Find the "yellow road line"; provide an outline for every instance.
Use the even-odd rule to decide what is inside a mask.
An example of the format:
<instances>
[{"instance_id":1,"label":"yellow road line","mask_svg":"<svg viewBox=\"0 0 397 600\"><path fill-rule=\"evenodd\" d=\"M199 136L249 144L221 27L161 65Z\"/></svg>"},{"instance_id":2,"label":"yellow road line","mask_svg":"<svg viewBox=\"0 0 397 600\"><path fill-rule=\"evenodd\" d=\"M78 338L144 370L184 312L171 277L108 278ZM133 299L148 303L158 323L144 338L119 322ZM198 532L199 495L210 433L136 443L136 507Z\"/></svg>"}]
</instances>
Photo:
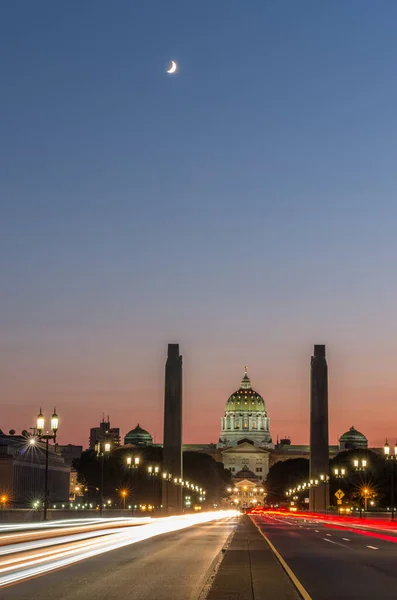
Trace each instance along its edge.
<instances>
[{"instance_id":1,"label":"yellow road line","mask_svg":"<svg viewBox=\"0 0 397 600\"><path fill-rule=\"evenodd\" d=\"M262 531L258 525L251 519L251 520L257 528L259 532L265 540L275 555L282 567L289 577L303 600L312 600L311 596L308 593L286 562L268 538Z\"/></svg>"}]
</instances>

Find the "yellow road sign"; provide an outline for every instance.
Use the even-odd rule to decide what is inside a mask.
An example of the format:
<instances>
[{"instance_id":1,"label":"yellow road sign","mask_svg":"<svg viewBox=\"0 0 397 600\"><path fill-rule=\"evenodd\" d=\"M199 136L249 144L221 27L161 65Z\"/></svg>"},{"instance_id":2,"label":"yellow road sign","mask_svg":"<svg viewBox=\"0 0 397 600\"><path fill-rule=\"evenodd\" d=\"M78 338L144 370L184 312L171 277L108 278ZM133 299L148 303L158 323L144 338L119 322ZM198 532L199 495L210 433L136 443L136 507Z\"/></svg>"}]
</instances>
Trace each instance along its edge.
<instances>
[{"instance_id":1,"label":"yellow road sign","mask_svg":"<svg viewBox=\"0 0 397 600\"><path fill-rule=\"evenodd\" d=\"M338 499L337 502L338 505L341 505L342 504L342 500L340 499Z\"/></svg>"},{"instance_id":2,"label":"yellow road sign","mask_svg":"<svg viewBox=\"0 0 397 600\"><path fill-rule=\"evenodd\" d=\"M339 500L340 500L345 496L344 492L340 489L339 490L338 489L336 493L335 491L335 497Z\"/></svg>"}]
</instances>

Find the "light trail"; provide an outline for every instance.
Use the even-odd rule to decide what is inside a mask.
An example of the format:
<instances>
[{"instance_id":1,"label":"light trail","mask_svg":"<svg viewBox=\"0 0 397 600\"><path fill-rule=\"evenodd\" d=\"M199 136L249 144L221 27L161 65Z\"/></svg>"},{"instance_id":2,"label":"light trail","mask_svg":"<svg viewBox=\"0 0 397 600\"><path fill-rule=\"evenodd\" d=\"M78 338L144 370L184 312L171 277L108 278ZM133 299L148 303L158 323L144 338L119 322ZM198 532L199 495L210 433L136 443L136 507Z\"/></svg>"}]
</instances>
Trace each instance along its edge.
<instances>
[{"instance_id":1,"label":"light trail","mask_svg":"<svg viewBox=\"0 0 397 600\"><path fill-rule=\"evenodd\" d=\"M76 540L74 536L62 535L63 543L61 548L58 543L56 547L36 552L31 552L32 548L26 549L24 555L19 554L14 558L10 557L5 560L0 561L0 588L17 583L98 555L160 535L173 532L197 525L217 520L233 518L239 515L239 511L229 510L155 519L138 527L128 527L121 530L117 529L111 530L103 528L101 537L99 532L92 532L83 539ZM44 548L43 539L40 544ZM39 550L36 545L33 550Z\"/></svg>"},{"instance_id":2,"label":"light trail","mask_svg":"<svg viewBox=\"0 0 397 600\"><path fill-rule=\"evenodd\" d=\"M98 521L98 520L88 524L68 526L65 523L60 530L57 525L52 524L48 524L42 529L20 533L7 533L0 536L0 546L28 541L51 538L57 536L62 532L63 535L88 531L101 530L114 527L130 527L152 522L152 517L144 517L129 520L121 519L110 519Z\"/></svg>"}]
</instances>

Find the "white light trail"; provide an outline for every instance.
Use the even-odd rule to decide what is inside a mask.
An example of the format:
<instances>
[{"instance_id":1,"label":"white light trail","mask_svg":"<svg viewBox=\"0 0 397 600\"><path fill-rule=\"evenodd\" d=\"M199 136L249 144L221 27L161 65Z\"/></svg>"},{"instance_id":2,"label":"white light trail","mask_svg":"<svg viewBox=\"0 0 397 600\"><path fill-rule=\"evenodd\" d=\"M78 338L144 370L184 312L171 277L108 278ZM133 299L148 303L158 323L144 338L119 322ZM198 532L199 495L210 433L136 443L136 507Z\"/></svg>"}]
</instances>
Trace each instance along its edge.
<instances>
[{"instance_id":1,"label":"white light trail","mask_svg":"<svg viewBox=\"0 0 397 600\"><path fill-rule=\"evenodd\" d=\"M63 536L64 548L59 547L40 552L27 552L25 556L20 555L0 562L0 588L15 583L43 574L104 553L160 535L173 532L193 526L217 520L232 518L238 516L239 511L219 511L154 519L150 522L137 527L129 527L121 530L117 529L112 532L108 529L101 530L103 535L99 538L93 539L86 539L91 536L86 535L84 540L77 541L74 536ZM95 536L101 532L92 532ZM43 539L39 545L42 546ZM35 549L39 549L36 544Z\"/></svg>"}]
</instances>

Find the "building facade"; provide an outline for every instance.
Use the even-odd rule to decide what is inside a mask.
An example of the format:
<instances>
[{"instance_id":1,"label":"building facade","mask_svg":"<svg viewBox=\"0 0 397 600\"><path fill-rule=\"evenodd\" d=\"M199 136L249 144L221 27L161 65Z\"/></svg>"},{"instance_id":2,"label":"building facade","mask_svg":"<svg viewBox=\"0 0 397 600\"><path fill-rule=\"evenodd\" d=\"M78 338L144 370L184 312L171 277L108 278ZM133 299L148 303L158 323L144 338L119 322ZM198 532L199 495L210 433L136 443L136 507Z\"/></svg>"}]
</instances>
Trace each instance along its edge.
<instances>
[{"instance_id":1,"label":"building facade","mask_svg":"<svg viewBox=\"0 0 397 600\"><path fill-rule=\"evenodd\" d=\"M7 504L14 507L29 507L35 502L44 500L45 471L45 443L36 443L33 447L29 442L29 437L21 435L5 435L0 431L0 494L7 498ZM69 500L70 470L61 455L56 452L55 448L51 445L49 449L48 484L50 502L64 502Z\"/></svg>"}]
</instances>

